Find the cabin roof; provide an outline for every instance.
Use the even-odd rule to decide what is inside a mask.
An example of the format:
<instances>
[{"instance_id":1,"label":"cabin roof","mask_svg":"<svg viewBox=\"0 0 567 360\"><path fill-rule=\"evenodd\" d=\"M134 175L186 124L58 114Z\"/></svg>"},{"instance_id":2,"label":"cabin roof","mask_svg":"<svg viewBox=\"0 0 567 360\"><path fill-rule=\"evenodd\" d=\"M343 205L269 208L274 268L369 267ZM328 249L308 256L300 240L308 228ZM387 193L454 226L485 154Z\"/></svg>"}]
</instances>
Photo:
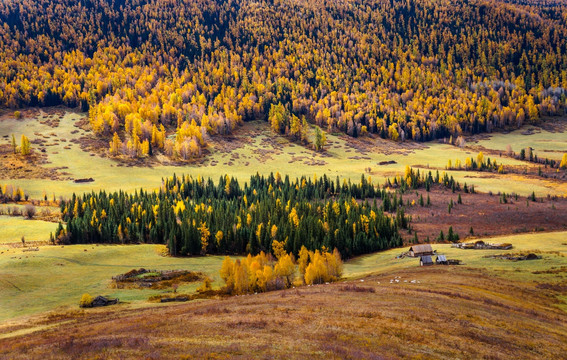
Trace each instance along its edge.
<instances>
[{"instance_id":1,"label":"cabin roof","mask_svg":"<svg viewBox=\"0 0 567 360\"><path fill-rule=\"evenodd\" d=\"M445 255L438 255L437 257L437 261L439 261L446 262L447 260Z\"/></svg>"},{"instance_id":2,"label":"cabin roof","mask_svg":"<svg viewBox=\"0 0 567 360\"><path fill-rule=\"evenodd\" d=\"M430 244L421 244L419 245L413 245L409 250L419 254L420 253L432 253L433 251L433 250Z\"/></svg>"},{"instance_id":3,"label":"cabin roof","mask_svg":"<svg viewBox=\"0 0 567 360\"><path fill-rule=\"evenodd\" d=\"M421 256L420 259L423 264L428 264L433 263L432 257L429 255L425 255L427 256Z\"/></svg>"}]
</instances>

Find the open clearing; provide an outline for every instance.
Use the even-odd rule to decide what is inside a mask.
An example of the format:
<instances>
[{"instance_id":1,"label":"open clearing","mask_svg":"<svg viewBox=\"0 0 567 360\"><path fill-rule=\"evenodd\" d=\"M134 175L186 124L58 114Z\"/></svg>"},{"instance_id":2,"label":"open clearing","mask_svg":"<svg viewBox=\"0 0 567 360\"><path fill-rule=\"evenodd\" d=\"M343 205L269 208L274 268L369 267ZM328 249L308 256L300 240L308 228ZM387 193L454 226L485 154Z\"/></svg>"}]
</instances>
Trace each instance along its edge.
<instances>
[{"instance_id":1,"label":"open clearing","mask_svg":"<svg viewBox=\"0 0 567 360\"><path fill-rule=\"evenodd\" d=\"M445 254L448 259L459 259L463 261L463 266L469 268L485 269L488 274L529 282L567 282L567 272L559 272L555 274L532 274L536 271L544 271L563 266L567 266L567 232L554 232L550 233L534 233L488 238L484 238L483 241L493 243L510 243L515 247L510 250L465 250L451 247L451 244L432 244L433 249L439 254ZM419 265L419 259L412 258L394 259L398 255L409 248L410 244L402 249L393 249L383 252L361 256L351 260L345 265L345 275L349 277L362 276L369 273L391 271L414 267ZM531 252L540 252L544 256L541 260L517 262L486 258L484 256L488 255L521 252ZM567 311L567 304L563 305Z\"/></svg>"},{"instance_id":2,"label":"open clearing","mask_svg":"<svg viewBox=\"0 0 567 360\"><path fill-rule=\"evenodd\" d=\"M423 144L394 142L377 138L352 138L328 134L328 145L325 153L318 153L271 133L268 124L263 122L247 122L230 138L214 139L208 149L210 153L200 163L177 165L156 162L150 166L130 166L106 157L100 149L98 153L83 151L78 143L87 142L89 134L74 125L83 120L85 115L57 108L46 111L31 111L22 121L5 114L0 121L0 141L5 145L10 144L10 135L15 134L16 138L25 133L32 141L34 151L45 151L46 163L40 166L57 170L57 179L40 179L28 174L27 178L5 177L0 181L21 187L34 198L40 198L45 191L48 195L68 197L72 194L99 190L116 191L120 189L130 191L143 187L151 189L159 187L161 178L170 176L174 173L210 177L216 181L221 174L228 174L244 182L254 173L266 174L277 171L291 177L321 175L325 174L358 181L363 173L372 176L373 180L381 183L387 178L403 172L406 165L426 167L443 170L449 160L460 159L463 163L466 158L477 154L453 146L436 142ZM450 171L458 181L476 185L478 191L506 191L527 195L533 192L541 196L548 194L555 195L567 195L567 184L551 180L527 178L513 174L491 174L456 171ZM526 163L505 157L493 159L500 163L518 166ZM74 183L72 179L92 178L96 181L88 183ZM385 165L378 165L386 161L395 162ZM104 150L108 146L102 143Z\"/></svg>"},{"instance_id":3,"label":"open clearing","mask_svg":"<svg viewBox=\"0 0 567 360\"><path fill-rule=\"evenodd\" d=\"M138 268L162 270L180 269L203 272L214 280L213 287L217 288L222 285L219 272L223 256L177 258L160 255L161 245L76 245L72 246L41 246L38 251L23 252L21 248L4 249L0 255L0 290L3 295L0 299L0 321L53 310L62 311L76 308L82 293L110 295L137 306L144 305L149 296L161 294L172 290L134 289L110 289L111 277ZM544 256L542 260L523 262L510 262L482 257L486 255L506 252L494 250L479 251L455 249L448 244L434 244L433 248L451 258L461 259L469 267L486 270L489 275L512 277L530 284L536 282L567 285L567 272L534 274L533 271L545 271L567 265L567 232L527 234L488 239L492 242L511 242L515 247L508 252L529 251L539 251ZM345 264L344 274L346 278L358 277L373 273L416 268L419 260L410 258L398 259L394 258L408 247L354 258ZM179 292L194 292L199 284L180 285Z\"/></svg>"},{"instance_id":4,"label":"open clearing","mask_svg":"<svg viewBox=\"0 0 567 360\"><path fill-rule=\"evenodd\" d=\"M530 147L533 149L533 154L541 158L547 158L555 160L561 160L563 154L567 152L567 137L565 133L567 126L567 121L553 118L551 119L546 119L543 127L528 125L508 133L495 133L487 135L485 134L477 136L484 139L478 141L475 145L505 153L507 145L510 145L513 151L518 153L523 149Z\"/></svg>"},{"instance_id":5,"label":"open clearing","mask_svg":"<svg viewBox=\"0 0 567 360\"><path fill-rule=\"evenodd\" d=\"M208 275L214 280L213 285L217 286L220 282L219 271L223 256L216 256L181 258L162 256L163 245L132 245L128 246L112 245L76 245L74 246L41 246L38 251L25 251L21 248L4 249L0 255L0 320L61 308L75 308L82 294L89 293L94 296L103 294L118 298L122 301L146 300L153 295L161 294L165 290L141 289L113 289L109 287L112 277L133 269L143 268L161 270L183 269L193 271L200 271ZM180 286L178 292L193 292L201 283Z\"/></svg>"}]
</instances>

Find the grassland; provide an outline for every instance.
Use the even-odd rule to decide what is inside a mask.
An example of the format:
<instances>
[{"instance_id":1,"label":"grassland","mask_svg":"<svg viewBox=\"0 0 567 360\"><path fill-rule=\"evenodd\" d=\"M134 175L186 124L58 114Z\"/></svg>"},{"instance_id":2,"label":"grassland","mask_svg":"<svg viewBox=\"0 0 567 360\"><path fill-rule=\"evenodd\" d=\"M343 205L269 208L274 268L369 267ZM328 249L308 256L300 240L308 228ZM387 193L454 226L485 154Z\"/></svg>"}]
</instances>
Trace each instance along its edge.
<instances>
[{"instance_id":1,"label":"grassland","mask_svg":"<svg viewBox=\"0 0 567 360\"><path fill-rule=\"evenodd\" d=\"M219 286L219 271L223 256L213 256L189 258L178 258L162 256L160 252L164 247L157 245L118 246L79 246L42 246L39 251L24 252L22 248L5 248L1 250L0 259L0 310L0 321L15 317L57 309L75 308L82 293L89 293L96 296L102 294L117 297L122 301L145 301L150 296L160 294L164 290L114 289L109 288L111 277L131 270L140 268L164 270L181 269L205 272L215 281L212 285ZM194 292L200 283L179 286L178 292Z\"/></svg>"},{"instance_id":2,"label":"grassland","mask_svg":"<svg viewBox=\"0 0 567 360\"><path fill-rule=\"evenodd\" d=\"M567 232L554 232L550 233L534 233L486 238L482 241L493 243L511 243L515 247L510 250L465 250L451 247L451 244L435 244L431 246L440 254L444 254L451 259L460 259L466 267L484 269L489 273L496 276L511 277L517 280L529 282L545 281L558 282L567 280L567 271L563 274L532 274L537 271L543 271L567 265ZM419 261L413 258L394 259L401 253L401 249L393 249L388 251L362 256L349 261L345 267L345 276L350 277L362 276L374 272L389 272L406 268L410 268L417 265ZM542 255L542 260L526 261L508 261L488 258L484 256L498 254L514 253L516 252L532 252Z\"/></svg>"},{"instance_id":3,"label":"grassland","mask_svg":"<svg viewBox=\"0 0 567 360\"><path fill-rule=\"evenodd\" d=\"M495 277L482 269L444 266L423 268L415 267L415 258L411 267L389 268L386 272L340 283L299 288L262 294L203 301L171 306L129 309L119 307L62 313L27 322L27 326L35 326L37 332L25 335L26 327L13 324L3 328L21 335L0 338L0 355L15 359L25 359L40 356L47 359L64 358L165 358L202 359L235 358L330 359L483 359L557 359L562 358L567 350L567 314L555 307L555 300L531 284L504 277Z\"/></svg>"},{"instance_id":4,"label":"grassland","mask_svg":"<svg viewBox=\"0 0 567 360\"><path fill-rule=\"evenodd\" d=\"M42 246L39 251L24 252L22 248L3 248L0 257L0 290L3 295L0 299L0 321L53 310L61 311L76 308L81 295L86 292L95 295L103 294L118 298L137 306L145 304L149 296L160 294L170 290L110 289L111 277L135 268L142 268L163 270L170 269L182 269L204 272L212 278L214 287L220 287L222 283L219 277L219 271L223 256L214 256L183 258L166 257L159 254L163 247L158 245L105 246L87 245L70 246ZM485 270L493 276L510 277L528 283L564 284L567 273L533 274L536 270L541 272L567 265L566 232L528 234L496 238L489 240L495 242L512 242L515 248L510 251L531 251L543 255L543 260L516 262L483 258L486 254L503 253L496 251L479 251L454 249L448 244L434 244L434 249L453 258L461 259L468 267ZM416 268L417 259L395 259L404 249L394 249L388 251L364 256L348 261L345 265L344 274L346 278L355 278L374 273L381 273ZM178 292L194 292L198 283L181 286Z\"/></svg>"},{"instance_id":5,"label":"grassland","mask_svg":"<svg viewBox=\"0 0 567 360\"><path fill-rule=\"evenodd\" d=\"M49 239L49 233L56 231L57 224L50 222L39 220L27 220L22 217L4 216L0 216L0 227L1 231L0 236L0 249L11 243L21 243L22 236L24 236L27 243L32 242L47 242Z\"/></svg>"},{"instance_id":6,"label":"grassland","mask_svg":"<svg viewBox=\"0 0 567 360\"><path fill-rule=\"evenodd\" d=\"M199 175L216 179L222 174L230 174L243 182L248 180L250 175L257 172L265 174L276 171L293 177L319 175L325 174L358 181L368 167L374 181L383 182L386 178L403 172L406 165L426 167L443 170L449 160L464 159L477 153L442 143L415 144L410 142L401 144L387 140L367 138L352 139L342 135L329 134L327 150L323 153L318 153L271 133L265 122L248 122L230 139L214 139L208 149L209 153L202 162L182 165L156 162L150 166L126 166L100 154L81 150L77 142L85 142L86 132L74 126L83 118L85 114L59 110L61 115L50 115L42 111L32 113L21 121L5 114L0 124L0 137L6 145L10 143L10 134L27 134L31 140L43 143L33 146L37 150L44 149L48 163L42 167L59 168L60 180L28 178L0 180L22 187L34 198L39 198L44 194L68 197L74 192L78 193L104 189L108 191L123 190L130 191L141 188L155 188L159 186L161 178L169 176L173 173ZM533 192L542 196L546 194L557 195L567 194L567 184L549 180L528 178L516 175L479 174L454 170L453 174L458 181L474 184L481 191L507 191L527 195ZM521 165L526 163L503 157L495 160L506 165ZM93 183L74 183L71 179L91 178L95 178ZM383 161L394 161L393 165L378 165Z\"/></svg>"},{"instance_id":7,"label":"grassland","mask_svg":"<svg viewBox=\"0 0 567 360\"><path fill-rule=\"evenodd\" d=\"M563 154L567 152L567 136L565 136L565 131L567 124L566 120L548 119L545 128L528 125L508 133L494 133L487 136L486 134L478 137L484 138L475 144L488 149L500 151L505 153L509 145L513 151L518 153L523 149L530 147L533 149L533 154L541 158L547 158L555 160L561 160Z\"/></svg>"},{"instance_id":8,"label":"grassland","mask_svg":"<svg viewBox=\"0 0 567 360\"><path fill-rule=\"evenodd\" d=\"M449 244L433 244L437 252L463 261L464 266L417 268L417 259L395 257L408 247L354 258L345 264L345 281L369 288L357 292L343 283L219 300L198 301L183 305L148 304L147 298L170 290L111 289L111 277L135 268L192 270L204 272L214 280L213 287L220 287L219 270L223 256L176 258L161 255L162 245L103 246L89 245L65 246L40 246L38 251L23 251L19 244L22 234L27 242L46 241L57 224L0 215L0 350L0 357L23 358L49 353L47 358L72 357L110 358L165 357L205 357L378 358L385 353L392 358L502 358L514 355L524 358L556 358L565 351L567 298L567 232L531 233L491 238L484 241L513 243L513 251L453 249ZM511 141L516 152L526 143L554 159L564 145L563 128L551 131L529 127L507 134L492 134L464 149L441 143L399 143L373 138L353 139L329 133L327 150L321 154L272 134L265 123L248 122L231 139L212 139L208 154L200 163L172 164L159 157L149 166L131 166L104 156L104 151L82 150L80 143L88 143L87 132L75 126L85 115L59 109L59 114L29 113L20 121L5 115L0 123L0 146L9 144L9 134L28 134L44 163L33 165L53 171L24 174L14 171L0 173L0 182L20 186L34 198L102 190L109 191L159 187L162 178L175 172L217 178L226 172L243 182L257 172L265 174L276 171L295 177L327 174L358 182L363 172L379 182L403 172L406 165L443 171L448 161L475 156L478 147L502 152ZM450 171L460 183L474 184L478 191L546 195L567 195L567 183L517 174L499 174ZM410 211L420 233L427 233L430 224L447 225L446 203L454 194L437 194L427 216ZM477 207L498 202L498 197L463 195L464 205L457 205L450 216L462 217L455 229L466 232ZM78 311L77 303L82 294L117 296L123 303L113 308ZM534 252L543 259L517 262L484 257L509 252ZM530 205L529 209L557 217L564 203L552 200ZM504 216L514 217L514 208L528 206L523 201L513 205L499 205ZM515 167L529 164L503 156L494 160ZM193 293L199 283L181 285L178 292ZM95 178L92 183L74 183L72 179ZM490 218L493 213L487 212L478 218ZM554 229L561 229L561 222L556 220ZM415 193L403 197L414 200ZM389 283L397 277L400 283Z\"/></svg>"}]
</instances>

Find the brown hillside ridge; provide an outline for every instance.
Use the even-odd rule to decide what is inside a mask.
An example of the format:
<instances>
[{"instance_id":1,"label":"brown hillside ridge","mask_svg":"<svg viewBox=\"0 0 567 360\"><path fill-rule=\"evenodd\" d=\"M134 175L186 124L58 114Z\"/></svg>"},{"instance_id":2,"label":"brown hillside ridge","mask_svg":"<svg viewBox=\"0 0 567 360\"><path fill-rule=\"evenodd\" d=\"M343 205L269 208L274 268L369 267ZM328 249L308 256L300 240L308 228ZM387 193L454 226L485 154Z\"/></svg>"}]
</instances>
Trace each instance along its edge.
<instances>
[{"instance_id":1,"label":"brown hillside ridge","mask_svg":"<svg viewBox=\"0 0 567 360\"><path fill-rule=\"evenodd\" d=\"M28 322L26 326L44 326L44 330L16 337L0 331L0 358L19 359L44 358L143 359L269 358L288 359L400 359L415 358L438 359L561 359L567 352L567 314L556 308L550 291L542 292L535 285L515 282L507 279L490 277L480 270L456 267L413 268L394 273L369 276L362 279L216 300L208 300L164 307L125 309L125 305L50 316Z\"/></svg>"}]
</instances>

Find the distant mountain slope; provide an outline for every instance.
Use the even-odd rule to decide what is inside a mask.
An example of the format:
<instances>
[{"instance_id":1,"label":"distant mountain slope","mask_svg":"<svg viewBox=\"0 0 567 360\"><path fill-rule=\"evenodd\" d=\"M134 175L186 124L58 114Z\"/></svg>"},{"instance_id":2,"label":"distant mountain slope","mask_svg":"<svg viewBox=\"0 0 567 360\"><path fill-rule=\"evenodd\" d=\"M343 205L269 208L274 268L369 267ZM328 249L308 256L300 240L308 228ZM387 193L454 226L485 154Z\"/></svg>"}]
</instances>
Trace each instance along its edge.
<instances>
[{"instance_id":1,"label":"distant mountain slope","mask_svg":"<svg viewBox=\"0 0 567 360\"><path fill-rule=\"evenodd\" d=\"M364 0L339 1L291 0L270 1L233 0L127 1L85 0L8 0L0 3L0 103L9 107L62 104L87 108L93 131L106 137L116 133L112 153L142 156L160 151L172 156L187 158L199 155L210 134L228 134L242 121L259 118L269 120L274 130L304 141L302 117L331 131L343 131L354 137L367 132L393 139L412 139L422 141L538 121L540 116L564 114L566 104L567 72L567 6L565 2L516 1L522 5L496 1ZM176 130L176 139L165 139Z\"/></svg>"}]
</instances>

